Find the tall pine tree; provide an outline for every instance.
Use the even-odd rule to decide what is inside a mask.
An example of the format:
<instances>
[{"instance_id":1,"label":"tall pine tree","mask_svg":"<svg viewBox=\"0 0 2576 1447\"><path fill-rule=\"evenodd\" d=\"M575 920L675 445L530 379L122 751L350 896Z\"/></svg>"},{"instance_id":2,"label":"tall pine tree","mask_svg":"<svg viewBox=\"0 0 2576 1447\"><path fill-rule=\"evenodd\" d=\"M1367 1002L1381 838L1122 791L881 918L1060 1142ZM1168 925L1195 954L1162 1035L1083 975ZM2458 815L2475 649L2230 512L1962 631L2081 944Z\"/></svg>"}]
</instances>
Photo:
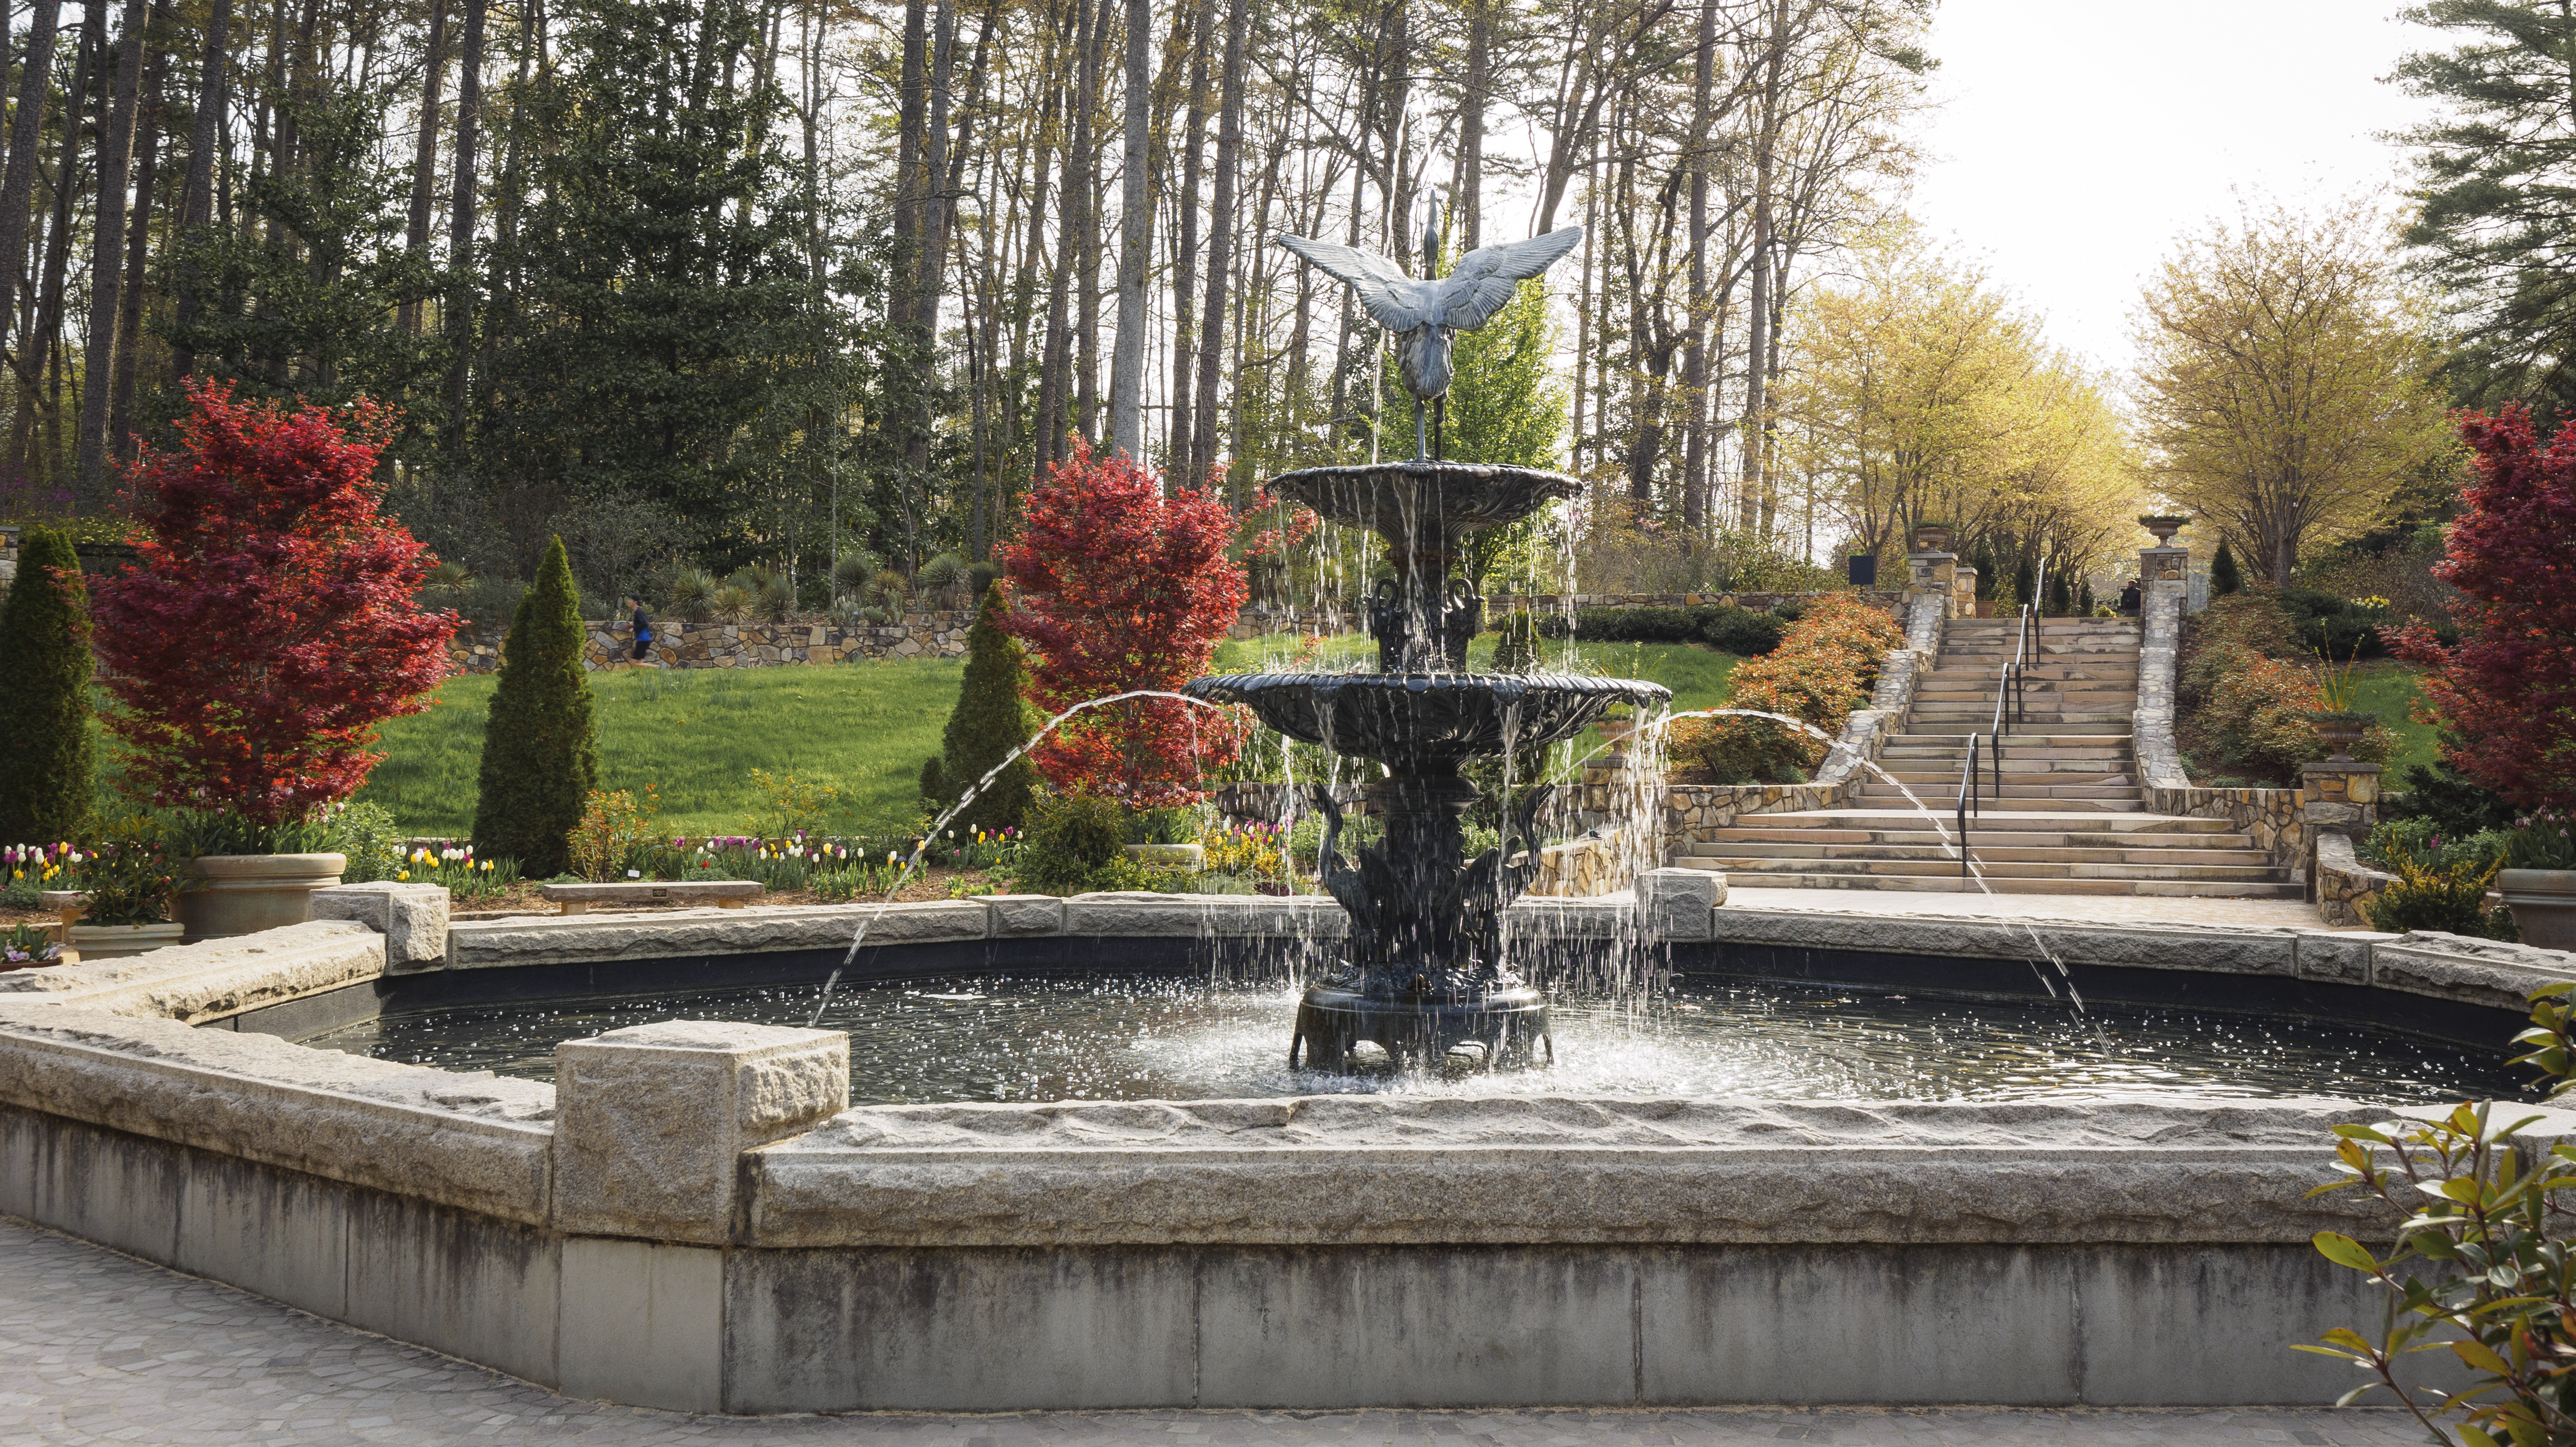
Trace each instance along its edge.
<instances>
[{"instance_id":1,"label":"tall pine tree","mask_svg":"<svg viewBox=\"0 0 2576 1447\"><path fill-rule=\"evenodd\" d=\"M516 859L523 877L544 879L567 871L570 839L597 781L594 701L582 667L585 634L577 612L577 594L564 546L558 538L549 547L534 585L522 595L503 649L499 678L488 715L473 836L477 857Z\"/></svg>"},{"instance_id":2,"label":"tall pine tree","mask_svg":"<svg viewBox=\"0 0 2576 1447\"><path fill-rule=\"evenodd\" d=\"M87 598L74 548L61 532L34 528L22 540L15 579L0 610L0 655L10 659L11 682L0 690L0 842L16 844L71 842L80 835L91 814L94 760L91 688L92 671Z\"/></svg>"}]
</instances>

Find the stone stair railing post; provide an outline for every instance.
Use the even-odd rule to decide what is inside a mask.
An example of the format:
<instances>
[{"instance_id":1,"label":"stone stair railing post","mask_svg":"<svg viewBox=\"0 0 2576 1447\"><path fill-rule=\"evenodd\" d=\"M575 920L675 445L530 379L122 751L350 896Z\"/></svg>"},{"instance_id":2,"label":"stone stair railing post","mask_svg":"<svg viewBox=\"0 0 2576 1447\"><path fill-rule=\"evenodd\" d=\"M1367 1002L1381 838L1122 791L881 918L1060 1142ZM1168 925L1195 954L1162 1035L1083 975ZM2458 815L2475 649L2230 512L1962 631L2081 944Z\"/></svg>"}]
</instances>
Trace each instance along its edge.
<instances>
[{"instance_id":1,"label":"stone stair railing post","mask_svg":"<svg viewBox=\"0 0 2576 1447\"><path fill-rule=\"evenodd\" d=\"M2372 763L2325 761L2301 765L2300 817L2304 874L2308 899L2323 904L2328 894L2320 878L2320 843L2328 837L2337 837L2357 847L2378 823L2381 766ZM2339 864L2345 851L2337 850Z\"/></svg>"},{"instance_id":2,"label":"stone stair railing post","mask_svg":"<svg viewBox=\"0 0 2576 1447\"><path fill-rule=\"evenodd\" d=\"M1909 606L1917 599L1928 598L1937 600L1944 617L1957 616L1954 588L1958 569L1958 560L1955 554L1943 551L1923 550L1908 554L1908 584L1906 592Z\"/></svg>"}]
</instances>

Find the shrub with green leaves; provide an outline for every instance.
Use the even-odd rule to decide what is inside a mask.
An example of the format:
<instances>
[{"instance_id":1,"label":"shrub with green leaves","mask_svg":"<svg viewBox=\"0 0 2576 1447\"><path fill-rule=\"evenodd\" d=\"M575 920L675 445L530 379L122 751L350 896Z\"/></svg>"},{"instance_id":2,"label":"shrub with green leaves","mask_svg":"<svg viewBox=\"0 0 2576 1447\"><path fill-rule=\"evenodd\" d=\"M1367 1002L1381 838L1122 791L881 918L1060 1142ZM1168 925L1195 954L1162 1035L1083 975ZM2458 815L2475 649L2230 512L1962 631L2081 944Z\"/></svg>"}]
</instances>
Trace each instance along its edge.
<instances>
[{"instance_id":1,"label":"shrub with green leaves","mask_svg":"<svg viewBox=\"0 0 2576 1447\"><path fill-rule=\"evenodd\" d=\"M2222 596L2239 593L2243 586L2243 574L2228 541L2223 539L2211 565L2210 576L2212 592Z\"/></svg>"},{"instance_id":2,"label":"shrub with green leaves","mask_svg":"<svg viewBox=\"0 0 2576 1447\"><path fill-rule=\"evenodd\" d=\"M2508 910L2487 908L2484 898L2495 876L2504 865L2507 835L2497 830L2464 837L2444 836L2435 820L2413 818L2383 822L2356 851L2363 861L2394 873L2400 881L2371 898L2363 908L2373 927L2386 932L2431 931L2509 940L2517 936Z\"/></svg>"},{"instance_id":3,"label":"shrub with green leaves","mask_svg":"<svg viewBox=\"0 0 2576 1447\"><path fill-rule=\"evenodd\" d=\"M1038 802L1033 811L1019 865L1018 882L1024 887L1067 893L1096 889L1125 887L1115 866L1126 863L1123 849L1129 829L1123 810L1113 801L1094 795L1055 796Z\"/></svg>"},{"instance_id":4,"label":"shrub with green leaves","mask_svg":"<svg viewBox=\"0 0 2576 1447\"><path fill-rule=\"evenodd\" d=\"M2515 821L2515 828L2504 836L2503 856L2505 868L2531 870L2576 870L2576 817L2544 807Z\"/></svg>"},{"instance_id":5,"label":"shrub with green leaves","mask_svg":"<svg viewBox=\"0 0 2576 1447\"><path fill-rule=\"evenodd\" d=\"M570 837L598 780L593 696L582 668L584 631L575 609L577 593L560 538L551 543L533 586L522 597L504 646L498 680L488 715L472 841L479 857L516 859L523 877L545 880L568 869Z\"/></svg>"},{"instance_id":6,"label":"shrub with green leaves","mask_svg":"<svg viewBox=\"0 0 2576 1447\"><path fill-rule=\"evenodd\" d=\"M1517 674L1534 672L1540 667L1541 651L1537 621L1528 609L1519 609L1508 616L1500 631L1492 667L1496 673Z\"/></svg>"},{"instance_id":7,"label":"shrub with green leaves","mask_svg":"<svg viewBox=\"0 0 2576 1447\"><path fill-rule=\"evenodd\" d=\"M2341 1179L2309 1194L2361 1189L2403 1217L2385 1257L2346 1234L2320 1231L2313 1244L2329 1260L2370 1277L2389 1307L2375 1337L2339 1327L2301 1350L2351 1361L2372 1376L2338 1401L2346 1406L2385 1389L2439 1442L2453 1441L2443 1424L2456 1419L2456 1440L2468 1447L2532 1447L2576 1441L2576 1280L2564 1231L2576 1182L2576 1145L2520 1133L2544 1118L2509 1102L2464 1103L2434 1118L2334 1126ZM2515 1038L2524 1051L2512 1062L2538 1071L2548 1099L2576 1088L2576 985L2559 982L2532 993L2531 1027ZM2446 1351L2473 1376L2471 1388L2450 1394L2422 1386L2422 1372L2399 1373L2398 1360L2416 1352Z\"/></svg>"},{"instance_id":8,"label":"shrub with green leaves","mask_svg":"<svg viewBox=\"0 0 2576 1447\"><path fill-rule=\"evenodd\" d=\"M392 878L404 868L403 840L391 811L379 803L353 802L330 809L323 822L331 834L327 851L344 854L346 861L341 878L344 884L372 883Z\"/></svg>"},{"instance_id":9,"label":"shrub with green leaves","mask_svg":"<svg viewBox=\"0 0 2576 1447\"><path fill-rule=\"evenodd\" d=\"M32 529L22 539L16 580L0 607L0 656L9 659L9 682L0 688L0 841L52 843L76 839L89 821L93 792L94 757L91 690L93 667L86 591L72 542L52 529Z\"/></svg>"}]
</instances>

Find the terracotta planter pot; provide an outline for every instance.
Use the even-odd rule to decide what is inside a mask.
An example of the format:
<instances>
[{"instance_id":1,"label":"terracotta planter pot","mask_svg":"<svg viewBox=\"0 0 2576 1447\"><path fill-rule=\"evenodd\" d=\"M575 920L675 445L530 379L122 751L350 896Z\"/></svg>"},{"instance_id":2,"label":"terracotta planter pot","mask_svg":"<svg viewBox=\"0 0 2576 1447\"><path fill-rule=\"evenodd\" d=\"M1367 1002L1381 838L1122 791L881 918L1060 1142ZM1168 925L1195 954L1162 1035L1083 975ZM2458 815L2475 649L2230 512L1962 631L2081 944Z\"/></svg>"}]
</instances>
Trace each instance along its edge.
<instances>
[{"instance_id":1,"label":"terracotta planter pot","mask_svg":"<svg viewBox=\"0 0 2576 1447\"><path fill-rule=\"evenodd\" d=\"M136 925L73 925L68 931L70 948L66 953L76 952L80 958L92 960L133 956L183 943L183 926L178 923L153 923Z\"/></svg>"},{"instance_id":2,"label":"terracotta planter pot","mask_svg":"<svg viewBox=\"0 0 2576 1447\"><path fill-rule=\"evenodd\" d=\"M1973 610L1973 616L1982 619L1991 618L1996 615L1997 602L1992 599L1980 599L1974 601Z\"/></svg>"},{"instance_id":3,"label":"terracotta planter pot","mask_svg":"<svg viewBox=\"0 0 2576 1447\"><path fill-rule=\"evenodd\" d=\"M303 922L310 918L310 895L313 890L337 884L346 864L345 856L335 853L284 855L208 855L189 862L182 870L183 888L178 897L179 915L189 941L241 935Z\"/></svg>"},{"instance_id":4,"label":"terracotta planter pot","mask_svg":"<svg viewBox=\"0 0 2576 1447\"><path fill-rule=\"evenodd\" d=\"M2564 951L2576 951L2576 870L2543 870L2511 869L2498 872L2496 886L2511 911L2523 944Z\"/></svg>"},{"instance_id":5,"label":"terracotta planter pot","mask_svg":"<svg viewBox=\"0 0 2576 1447\"><path fill-rule=\"evenodd\" d=\"M1204 868L1205 851L1203 845L1194 844L1131 844L1123 846L1126 856L1142 864L1163 867L1182 867L1198 871Z\"/></svg>"}]
</instances>

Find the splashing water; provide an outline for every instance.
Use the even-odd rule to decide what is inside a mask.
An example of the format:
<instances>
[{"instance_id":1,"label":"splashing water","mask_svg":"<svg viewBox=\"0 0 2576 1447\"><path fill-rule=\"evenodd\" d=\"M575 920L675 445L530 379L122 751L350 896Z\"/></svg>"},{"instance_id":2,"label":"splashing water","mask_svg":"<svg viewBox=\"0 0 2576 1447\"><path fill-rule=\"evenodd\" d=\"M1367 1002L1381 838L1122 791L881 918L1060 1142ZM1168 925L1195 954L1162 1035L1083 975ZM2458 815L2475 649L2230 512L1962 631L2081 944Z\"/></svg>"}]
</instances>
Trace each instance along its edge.
<instances>
[{"instance_id":1,"label":"splashing water","mask_svg":"<svg viewBox=\"0 0 2576 1447\"><path fill-rule=\"evenodd\" d=\"M1075 715L1094 708L1139 698L1167 698L1222 714L1226 707L1166 690L1140 689L1089 699L1065 709L1044 722L1027 741L981 775L951 807L932 821L875 910L861 921L843 961L833 969L806 1025L811 1029L820 1020L840 976L855 961L868 931L895 901L896 895L919 865L932 840L1011 764L1035 748L1047 735Z\"/></svg>"}]
</instances>

